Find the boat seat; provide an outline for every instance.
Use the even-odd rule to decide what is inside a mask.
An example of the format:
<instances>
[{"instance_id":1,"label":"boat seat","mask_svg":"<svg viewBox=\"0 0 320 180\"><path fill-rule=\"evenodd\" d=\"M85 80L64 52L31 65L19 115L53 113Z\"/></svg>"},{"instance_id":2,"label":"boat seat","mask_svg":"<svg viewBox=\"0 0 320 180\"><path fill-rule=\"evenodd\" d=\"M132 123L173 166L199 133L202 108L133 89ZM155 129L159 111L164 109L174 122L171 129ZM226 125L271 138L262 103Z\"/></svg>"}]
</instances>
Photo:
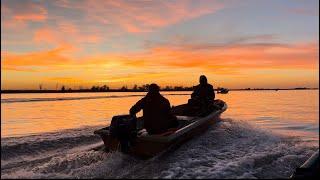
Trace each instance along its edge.
<instances>
[{"instance_id":1,"label":"boat seat","mask_svg":"<svg viewBox=\"0 0 320 180\"><path fill-rule=\"evenodd\" d=\"M152 135L159 136L167 136L174 133L179 129L181 128L179 127L177 128L171 128L166 131L166 132L158 134L154 134ZM147 131L145 130L147 129L143 129L139 131L138 132L138 137L147 136L149 135Z\"/></svg>"},{"instance_id":2,"label":"boat seat","mask_svg":"<svg viewBox=\"0 0 320 180\"><path fill-rule=\"evenodd\" d=\"M181 120L187 121L191 121L199 117L191 116L176 116L179 122Z\"/></svg>"},{"instance_id":3,"label":"boat seat","mask_svg":"<svg viewBox=\"0 0 320 180\"><path fill-rule=\"evenodd\" d=\"M148 131L147 133L146 129L140 129L142 130L138 130L137 135L138 137L147 136L148 135Z\"/></svg>"}]
</instances>

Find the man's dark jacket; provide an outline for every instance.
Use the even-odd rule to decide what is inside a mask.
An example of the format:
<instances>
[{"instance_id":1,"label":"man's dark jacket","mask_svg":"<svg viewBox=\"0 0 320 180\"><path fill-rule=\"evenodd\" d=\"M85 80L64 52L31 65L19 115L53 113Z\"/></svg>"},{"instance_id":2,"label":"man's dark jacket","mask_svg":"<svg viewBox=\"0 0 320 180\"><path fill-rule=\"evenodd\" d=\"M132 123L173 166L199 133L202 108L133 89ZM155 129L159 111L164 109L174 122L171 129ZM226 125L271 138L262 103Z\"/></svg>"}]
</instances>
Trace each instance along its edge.
<instances>
[{"instance_id":1,"label":"man's dark jacket","mask_svg":"<svg viewBox=\"0 0 320 180\"><path fill-rule=\"evenodd\" d=\"M215 96L214 90L212 85L210 84L200 84L196 86L195 85L194 90L191 96L193 98L195 98L201 100L214 100Z\"/></svg>"},{"instance_id":2,"label":"man's dark jacket","mask_svg":"<svg viewBox=\"0 0 320 180\"><path fill-rule=\"evenodd\" d=\"M141 110L142 108L143 110L143 114L144 126L150 135L151 134L156 134L165 132L168 129L177 125L177 121L176 117L171 114L171 109L169 101L165 98L159 93L156 93L152 94L148 93L145 97L138 101L130 110L130 114L135 114Z\"/></svg>"}]
</instances>

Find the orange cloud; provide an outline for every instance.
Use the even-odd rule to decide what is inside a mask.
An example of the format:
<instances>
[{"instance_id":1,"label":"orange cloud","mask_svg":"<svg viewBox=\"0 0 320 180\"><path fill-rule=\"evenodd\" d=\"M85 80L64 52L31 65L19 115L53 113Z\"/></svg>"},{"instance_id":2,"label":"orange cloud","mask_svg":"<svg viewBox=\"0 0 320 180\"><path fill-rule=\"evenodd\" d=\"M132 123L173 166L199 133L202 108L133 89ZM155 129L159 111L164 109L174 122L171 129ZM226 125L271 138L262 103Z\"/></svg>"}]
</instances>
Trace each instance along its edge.
<instances>
[{"instance_id":1,"label":"orange cloud","mask_svg":"<svg viewBox=\"0 0 320 180\"><path fill-rule=\"evenodd\" d=\"M75 82L80 83L85 82L84 80L80 78L70 77L52 77L45 79L47 80L56 82L65 83L73 83Z\"/></svg>"},{"instance_id":2,"label":"orange cloud","mask_svg":"<svg viewBox=\"0 0 320 180\"><path fill-rule=\"evenodd\" d=\"M190 44L167 44L155 45L143 51L127 53L113 53L94 55L78 58L71 57L75 53L72 46L62 45L56 48L50 50L30 53L18 54L6 52L1 52L2 69L5 72L16 71L34 72L35 76L33 81L38 82L42 79L54 88L56 83L60 83L84 85L88 86L105 83L113 87L120 87L124 85L143 84L152 82L156 82L163 86L170 85L189 85L192 79L196 81L195 77L201 74L207 74L216 81L222 83L223 86L244 87L246 83L257 84L266 87L270 86L279 87L276 85L291 86L296 86L295 83L306 84L313 86L318 81L316 74L319 68L318 59L318 48L317 43L277 44L229 44L225 45L209 44ZM46 73L50 71L56 73L58 72L61 78L52 78ZM8 82L14 82L7 76L5 87L15 85Z\"/></svg>"},{"instance_id":3,"label":"orange cloud","mask_svg":"<svg viewBox=\"0 0 320 180\"><path fill-rule=\"evenodd\" d=\"M66 22L59 24L56 29L53 29L49 27L43 27L36 30L34 34L33 40L37 43L45 43L49 44L58 45L62 43L74 44L85 43L97 43L101 41L102 37L97 34L85 34L80 32L75 25L74 25L70 23L64 23Z\"/></svg>"},{"instance_id":4,"label":"orange cloud","mask_svg":"<svg viewBox=\"0 0 320 180\"><path fill-rule=\"evenodd\" d=\"M5 51L1 51L1 70L28 71L33 71L42 72L50 70L66 70L79 69L83 70L90 69L107 68L121 65L117 61L119 57L111 54L106 56L91 56L79 58L72 57L79 50L73 46L69 44L60 44L58 47L48 50L26 53L13 53Z\"/></svg>"},{"instance_id":5,"label":"orange cloud","mask_svg":"<svg viewBox=\"0 0 320 180\"><path fill-rule=\"evenodd\" d=\"M181 46L162 45L159 47L153 47L148 55L150 57L161 57L157 63L159 64L181 68L186 67L200 67L204 68L221 67L227 67L235 69L240 68L242 69L247 68L297 68L310 69L314 68L317 63L318 55L318 49L316 43L309 43L305 44L294 44L290 45L276 44L232 44L228 45L204 44L200 45L196 44L180 45ZM161 58L162 57L166 57L166 59Z\"/></svg>"},{"instance_id":6,"label":"orange cloud","mask_svg":"<svg viewBox=\"0 0 320 180\"><path fill-rule=\"evenodd\" d=\"M109 68L113 67L137 69L147 69L157 67L164 70L169 69L199 68L205 70L211 70L217 73L235 72L239 70L248 69L313 69L318 66L317 62L318 56L318 49L316 43L290 44L286 45L280 44L239 44L223 45L205 44L201 45L197 44L192 44L176 46L168 45L163 45L139 52L125 53L112 53L83 57L79 59L75 59L71 56L74 49L67 45L62 46L58 48L47 51L23 54L2 53L4 69L25 68L29 66L50 67L55 67L63 65L64 68L85 68L97 68L97 64L101 68Z\"/></svg>"},{"instance_id":7,"label":"orange cloud","mask_svg":"<svg viewBox=\"0 0 320 180\"><path fill-rule=\"evenodd\" d=\"M70 45L66 45L50 50L46 51L29 53L23 54L17 54L6 52L1 52L1 57L2 69L9 70L9 69L14 70L12 69L19 70L17 69L24 70L27 68L38 66L38 67L45 66L55 66L64 65L69 63L72 61L67 57L65 56L61 53L68 51L72 51L73 49Z\"/></svg>"},{"instance_id":8,"label":"orange cloud","mask_svg":"<svg viewBox=\"0 0 320 180\"><path fill-rule=\"evenodd\" d=\"M107 78L96 80L94 81L97 82L105 83L114 82L122 82L124 83L128 81L137 80L142 80L140 79L148 80L146 79L150 80L150 78L154 78L165 77L169 75L173 75L171 73L163 72L155 73L157 72L150 72L146 73L138 73L115 76L110 76Z\"/></svg>"},{"instance_id":9,"label":"orange cloud","mask_svg":"<svg viewBox=\"0 0 320 180\"><path fill-rule=\"evenodd\" d=\"M40 29L39 29L35 32L34 37L35 38L33 38L35 42L40 43L44 43L42 42L47 43L57 44L62 41L63 41L57 34L56 32L51 30L52 29L46 28L42 28Z\"/></svg>"},{"instance_id":10,"label":"orange cloud","mask_svg":"<svg viewBox=\"0 0 320 180\"><path fill-rule=\"evenodd\" d=\"M163 86L170 85L189 85L192 79L196 82L198 74L206 74L211 78L225 86L236 85L246 86L246 82L248 83L259 84L266 87L270 85L277 87L277 83L293 86L296 83L313 85L317 81L316 74L312 74L317 72L319 66L317 60L318 49L316 43L302 43L289 45L273 44L248 44L242 45L238 44L222 46L204 45L194 44L194 51L191 51L193 45L189 44L184 46L174 47L162 44L161 47L156 47L140 52L103 54L94 56L89 56L76 59L71 56L65 54L70 54L74 53L72 47L65 45L46 51L21 54L16 54L5 52L1 52L2 70L9 71L20 71L35 72L36 83L42 79L43 82L47 82L54 88L56 83L84 85L88 86L98 84L107 84L113 87L120 87L124 85L143 84L152 82L156 82ZM59 72L60 77L51 77L45 73L51 70L54 72ZM6 79L5 83L12 82ZM275 82L270 80L275 78Z\"/></svg>"},{"instance_id":11,"label":"orange cloud","mask_svg":"<svg viewBox=\"0 0 320 180\"><path fill-rule=\"evenodd\" d=\"M15 15L14 18L15 20L30 21L44 21L46 18L47 17L43 14L21 14L19 15Z\"/></svg>"}]
</instances>

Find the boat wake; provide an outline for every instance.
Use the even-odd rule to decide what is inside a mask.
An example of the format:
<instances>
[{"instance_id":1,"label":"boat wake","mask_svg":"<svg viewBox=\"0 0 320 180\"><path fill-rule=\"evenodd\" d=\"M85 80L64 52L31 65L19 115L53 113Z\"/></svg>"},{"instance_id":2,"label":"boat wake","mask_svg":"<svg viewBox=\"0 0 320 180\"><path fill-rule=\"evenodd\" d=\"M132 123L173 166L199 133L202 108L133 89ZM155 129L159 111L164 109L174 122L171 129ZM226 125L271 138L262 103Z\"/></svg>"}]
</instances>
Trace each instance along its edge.
<instances>
[{"instance_id":1,"label":"boat wake","mask_svg":"<svg viewBox=\"0 0 320 180\"><path fill-rule=\"evenodd\" d=\"M285 178L290 176L294 169L307 159L319 146L318 142L312 141L304 141L298 138L280 135L260 129L243 121L228 119L224 119L212 127L206 132L200 136L194 138L181 146L176 150L148 160L143 160L116 152L112 153L105 153L94 149L102 145L100 138L92 134L92 131L101 127L88 127L79 129L67 130L24 137L2 138L1 145L1 178Z\"/></svg>"}]
</instances>

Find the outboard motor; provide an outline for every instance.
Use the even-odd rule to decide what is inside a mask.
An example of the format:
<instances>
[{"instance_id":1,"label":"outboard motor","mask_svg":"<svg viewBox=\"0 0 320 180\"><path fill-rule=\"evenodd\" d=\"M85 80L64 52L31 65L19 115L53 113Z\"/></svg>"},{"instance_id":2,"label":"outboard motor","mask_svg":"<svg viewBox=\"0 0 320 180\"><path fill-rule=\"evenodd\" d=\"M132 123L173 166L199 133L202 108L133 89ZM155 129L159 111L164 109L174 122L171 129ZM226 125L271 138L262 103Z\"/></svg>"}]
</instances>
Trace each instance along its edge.
<instances>
[{"instance_id":1,"label":"outboard motor","mask_svg":"<svg viewBox=\"0 0 320 180\"><path fill-rule=\"evenodd\" d=\"M129 115L117 115L119 116L114 116L112 119L110 127L110 135L115 138L116 138L120 141L121 149L122 152L127 153L131 145L132 146L134 143L135 139L137 135L137 130L136 125L137 127L137 121L136 117Z\"/></svg>"}]
</instances>

